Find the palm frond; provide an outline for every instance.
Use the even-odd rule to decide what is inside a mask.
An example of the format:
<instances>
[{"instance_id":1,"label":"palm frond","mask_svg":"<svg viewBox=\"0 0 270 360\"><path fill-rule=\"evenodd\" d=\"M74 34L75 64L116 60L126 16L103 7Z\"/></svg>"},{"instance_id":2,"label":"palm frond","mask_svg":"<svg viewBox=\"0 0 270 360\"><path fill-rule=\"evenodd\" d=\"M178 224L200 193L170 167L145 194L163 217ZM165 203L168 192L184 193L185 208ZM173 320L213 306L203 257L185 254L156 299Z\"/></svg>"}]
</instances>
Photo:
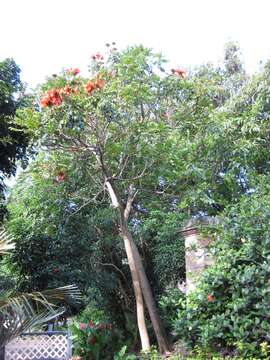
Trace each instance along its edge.
<instances>
[{"instance_id":1,"label":"palm frond","mask_svg":"<svg viewBox=\"0 0 270 360\"><path fill-rule=\"evenodd\" d=\"M0 229L0 255L6 254L10 253L8 252L13 249L15 245L14 245L12 236L8 234L7 234L6 230L2 229L1 231Z\"/></svg>"},{"instance_id":2,"label":"palm frond","mask_svg":"<svg viewBox=\"0 0 270 360\"><path fill-rule=\"evenodd\" d=\"M59 287L60 288L46 290L42 292L35 292L27 294L21 294L16 296L0 299L0 347L3 346L15 337L19 335L23 332L29 331L33 327L49 321L65 312L65 308L58 304L68 304L72 302L79 302L81 299L81 295L79 290L76 285L69 285L71 286Z\"/></svg>"},{"instance_id":3,"label":"palm frond","mask_svg":"<svg viewBox=\"0 0 270 360\"><path fill-rule=\"evenodd\" d=\"M6 307L10 307L23 306L26 313L29 311L30 315L34 305L36 309L45 308L52 311L54 307L61 302L69 303L70 302L77 302L81 301L81 293L76 285L69 285L67 286L45 290L41 292L23 293L13 297L5 298L0 299L0 312Z\"/></svg>"},{"instance_id":4,"label":"palm frond","mask_svg":"<svg viewBox=\"0 0 270 360\"><path fill-rule=\"evenodd\" d=\"M0 348L5 345L13 339L20 335L24 332L28 332L34 327L41 324L48 322L53 319L61 315L65 312L65 308L62 307L52 311L45 311L38 313L33 313L30 317L25 314L22 309L16 309L16 313L12 313L6 309L6 311L0 311Z\"/></svg>"},{"instance_id":5,"label":"palm frond","mask_svg":"<svg viewBox=\"0 0 270 360\"><path fill-rule=\"evenodd\" d=\"M77 303L81 301L81 294L76 285L71 285L67 286L61 287L55 289L51 289L40 292L26 293L14 296L4 297L0 298L0 348L6 344L14 338L36 326L49 321L57 317L65 312L65 308L63 304ZM13 238L4 230L0 230L0 255L10 253L8 252L14 248Z\"/></svg>"}]
</instances>

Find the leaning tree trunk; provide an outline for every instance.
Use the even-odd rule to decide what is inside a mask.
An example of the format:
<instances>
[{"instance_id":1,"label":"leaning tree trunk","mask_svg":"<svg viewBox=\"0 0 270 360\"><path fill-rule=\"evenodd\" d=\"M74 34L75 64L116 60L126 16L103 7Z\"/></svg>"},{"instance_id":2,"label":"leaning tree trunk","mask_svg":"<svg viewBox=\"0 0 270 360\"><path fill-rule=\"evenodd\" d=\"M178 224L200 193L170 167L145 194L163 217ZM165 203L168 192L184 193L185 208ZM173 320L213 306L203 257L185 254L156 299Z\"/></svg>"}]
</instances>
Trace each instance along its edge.
<instances>
[{"instance_id":1,"label":"leaning tree trunk","mask_svg":"<svg viewBox=\"0 0 270 360\"><path fill-rule=\"evenodd\" d=\"M150 317L157 340L160 352L162 353L166 353L170 351L170 346L158 312L156 305L149 282L147 277L145 271L139 252L135 243L134 242L132 237L128 230L127 225L122 223L120 226L121 230L121 235L125 243L128 241L132 249L134 259L138 274L143 295Z\"/></svg>"},{"instance_id":2,"label":"leaning tree trunk","mask_svg":"<svg viewBox=\"0 0 270 360\"><path fill-rule=\"evenodd\" d=\"M143 296L140 284L138 271L136 266L132 247L128 237L124 236L121 228L121 230L121 236L123 239L126 253L131 274L133 287L135 296L136 308L137 321L140 337L142 348L145 351L150 349L150 344L149 337L146 325L145 316ZM117 197L114 190L109 182L105 182L114 207L119 209L121 213L121 207Z\"/></svg>"},{"instance_id":3,"label":"leaning tree trunk","mask_svg":"<svg viewBox=\"0 0 270 360\"><path fill-rule=\"evenodd\" d=\"M151 320L157 340L160 352L165 353L170 351L170 346L160 319L149 282L145 272L141 257L138 250L128 229L127 221L125 217L124 212L121 205L116 192L114 188L110 182L106 180L106 184L113 206L118 209L119 213L120 227L120 234L124 242L128 258L131 273L136 274L135 277L139 279L140 288L142 292ZM133 281L134 292L135 291L134 280Z\"/></svg>"},{"instance_id":4,"label":"leaning tree trunk","mask_svg":"<svg viewBox=\"0 0 270 360\"><path fill-rule=\"evenodd\" d=\"M129 267L131 272L133 287L135 296L136 306L137 322L141 341L142 349L145 351L150 349L150 343L147 329L145 319L144 305L142 292L138 276L138 272L136 268L135 263L132 247L129 241L123 237L126 252L128 260Z\"/></svg>"}]
</instances>

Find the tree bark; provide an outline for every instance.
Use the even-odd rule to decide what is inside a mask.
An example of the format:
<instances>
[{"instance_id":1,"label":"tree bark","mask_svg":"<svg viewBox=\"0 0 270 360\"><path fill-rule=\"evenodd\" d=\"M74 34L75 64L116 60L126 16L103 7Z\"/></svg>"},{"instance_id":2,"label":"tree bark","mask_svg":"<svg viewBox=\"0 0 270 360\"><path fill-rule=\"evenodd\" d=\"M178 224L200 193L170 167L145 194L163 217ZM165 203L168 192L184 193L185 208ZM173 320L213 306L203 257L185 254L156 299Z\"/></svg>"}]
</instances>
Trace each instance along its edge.
<instances>
[{"instance_id":1,"label":"tree bark","mask_svg":"<svg viewBox=\"0 0 270 360\"><path fill-rule=\"evenodd\" d=\"M141 341L142 349L145 351L150 349L150 343L147 328L146 326L145 315L143 297L141 288L139 280L138 273L135 263L131 245L129 239L124 236L122 236L124 243L126 252L131 273L134 292L135 296L136 304L136 310L138 327Z\"/></svg>"},{"instance_id":2,"label":"tree bark","mask_svg":"<svg viewBox=\"0 0 270 360\"><path fill-rule=\"evenodd\" d=\"M146 351L150 349L150 342L145 319L145 314L143 297L139 279L139 277L134 258L132 247L129 238L125 234L125 230L123 231L120 223L121 234L122 240L123 238L126 253L131 274L133 287L135 296L137 321L140 337L142 348L142 350ZM110 183L106 184L113 206L121 211L121 207L116 195Z\"/></svg>"},{"instance_id":3,"label":"tree bark","mask_svg":"<svg viewBox=\"0 0 270 360\"><path fill-rule=\"evenodd\" d=\"M146 275L144 267L137 247L133 240L132 236L125 225L122 225L122 236L124 241L128 240L132 250L134 259L137 270L142 291L143 295L150 317L157 340L160 352L163 353L170 353L170 345L168 340L160 318L154 298L152 292L148 279Z\"/></svg>"},{"instance_id":4,"label":"tree bark","mask_svg":"<svg viewBox=\"0 0 270 360\"><path fill-rule=\"evenodd\" d=\"M152 292L139 252L128 229L127 218L118 198L118 195L110 182L106 180L106 184L113 206L118 209L119 213L120 227L120 234L124 242L129 262L129 257L130 255L132 268L129 263L131 274L135 273L135 280L139 279L139 284L150 316L153 327L157 340L160 352L163 353L170 353L170 345L168 340L160 318L158 312ZM135 291L134 282L133 280L133 286ZM135 286L137 286L136 281Z\"/></svg>"}]
</instances>

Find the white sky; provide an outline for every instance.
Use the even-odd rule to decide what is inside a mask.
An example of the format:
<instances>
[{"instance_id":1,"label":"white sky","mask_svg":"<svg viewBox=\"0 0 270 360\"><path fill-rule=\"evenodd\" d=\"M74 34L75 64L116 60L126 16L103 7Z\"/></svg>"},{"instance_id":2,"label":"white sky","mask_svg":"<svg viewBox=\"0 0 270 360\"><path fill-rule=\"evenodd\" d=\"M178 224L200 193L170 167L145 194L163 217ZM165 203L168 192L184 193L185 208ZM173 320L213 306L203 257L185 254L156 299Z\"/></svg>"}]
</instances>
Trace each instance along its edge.
<instances>
[{"instance_id":1,"label":"white sky","mask_svg":"<svg viewBox=\"0 0 270 360\"><path fill-rule=\"evenodd\" d=\"M115 41L120 49L128 45L141 43L163 53L170 60L173 65L187 68L193 65L209 61L216 61L222 59L224 43L231 39L238 41L241 47L247 69L252 72L258 69L259 61L270 58L270 44L269 40L270 30L269 16L270 12L270 0L131 0L0 0L0 59L7 57L13 57L23 70L22 74L23 80L28 82L32 87L43 80L45 76L57 72L64 67L75 67L85 68L92 53L104 50L105 43Z\"/></svg>"}]
</instances>

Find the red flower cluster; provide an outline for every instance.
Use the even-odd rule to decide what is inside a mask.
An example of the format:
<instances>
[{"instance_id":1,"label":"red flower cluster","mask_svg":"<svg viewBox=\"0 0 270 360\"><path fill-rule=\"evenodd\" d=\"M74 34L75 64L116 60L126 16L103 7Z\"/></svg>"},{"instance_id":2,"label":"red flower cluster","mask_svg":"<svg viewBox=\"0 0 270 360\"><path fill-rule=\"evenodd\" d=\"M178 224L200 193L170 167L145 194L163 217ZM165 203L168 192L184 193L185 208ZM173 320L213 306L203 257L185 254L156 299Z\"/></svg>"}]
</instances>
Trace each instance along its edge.
<instances>
[{"instance_id":1,"label":"red flower cluster","mask_svg":"<svg viewBox=\"0 0 270 360\"><path fill-rule=\"evenodd\" d=\"M73 87L75 88L70 87L72 86L66 85L64 88L60 89L60 93L61 95L70 96L72 94L77 94L79 90L78 86Z\"/></svg>"},{"instance_id":2,"label":"red flower cluster","mask_svg":"<svg viewBox=\"0 0 270 360\"><path fill-rule=\"evenodd\" d=\"M79 88L78 86L72 87L68 85L67 84L64 88L60 89L52 89L48 91L42 97L40 101L41 107L56 106L61 104L63 100L63 96L69 96L73 94L77 94L79 92Z\"/></svg>"},{"instance_id":3,"label":"red flower cluster","mask_svg":"<svg viewBox=\"0 0 270 360\"><path fill-rule=\"evenodd\" d=\"M99 330L104 330L109 329L107 330L112 330L112 324L110 323L102 323L96 324L91 321L87 322L89 323L80 323L79 326L80 330L85 330L83 329L89 328Z\"/></svg>"},{"instance_id":4,"label":"red flower cluster","mask_svg":"<svg viewBox=\"0 0 270 360\"><path fill-rule=\"evenodd\" d=\"M79 325L79 329L81 330L85 330L83 329L87 328L87 324L83 323L80 323Z\"/></svg>"},{"instance_id":5,"label":"red flower cluster","mask_svg":"<svg viewBox=\"0 0 270 360\"><path fill-rule=\"evenodd\" d=\"M210 295L207 295L207 301L210 302L214 301L214 296L212 294L208 294Z\"/></svg>"},{"instance_id":6,"label":"red flower cluster","mask_svg":"<svg viewBox=\"0 0 270 360\"><path fill-rule=\"evenodd\" d=\"M111 323L107 324L105 323L101 323L97 325L97 329L104 330L109 329L107 330L112 330L112 325Z\"/></svg>"},{"instance_id":7,"label":"red flower cluster","mask_svg":"<svg viewBox=\"0 0 270 360\"><path fill-rule=\"evenodd\" d=\"M40 101L41 107L56 106L60 105L62 102L62 97L59 89L52 89L45 93L44 95L41 99Z\"/></svg>"},{"instance_id":8,"label":"red flower cluster","mask_svg":"<svg viewBox=\"0 0 270 360\"><path fill-rule=\"evenodd\" d=\"M58 182L63 181L64 181L65 177L65 173L63 171L59 171L56 177L56 179Z\"/></svg>"},{"instance_id":9,"label":"red flower cluster","mask_svg":"<svg viewBox=\"0 0 270 360\"><path fill-rule=\"evenodd\" d=\"M84 86L85 90L88 94L91 94L94 90L99 89L101 89L105 84L105 82L98 77L95 80L87 82Z\"/></svg>"},{"instance_id":10,"label":"red flower cluster","mask_svg":"<svg viewBox=\"0 0 270 360\"><path fill-rule=\"evenodd\" d=\"M60 89L58 89L54 88L49 90L41 97L40 101L41 107L56 106L60 105L63 101L64 96L69 96L73 94L78 94L79 90L79 87L77 83L76 86L72 87L70 85L66 85L66 86ZM87 94L91 94L94 90L101 89L105 85L105 81L100 79L98 75L95 79L88 82L84 85L84 88ZM72 71L72 75L76 75L79 71L78 69L72 69L67 71Z\"/></svg>"},{"instance_id":11,"label":"red flower cluster","mask_svg":"<svg viewBox=\"0 0 270 360\"><path fill-rule=\"evenodd\" d=\"M104 58L102 54L99 53L101 52L97 52L97 53L92 55L91 58L94 60L100 61L104 60Z\"/></svg>"},{"instance_id":12,"label":"red flower cluster","mask_svg":"<svg viewBox=\"0 0 270 360\"><path fill-rule=\"evenodd\" d=\"M91 336L88 341L89 344L94 345L96 344L97 340L96 336Z\"/></svg>"},{"instance_id":13,"label":"red flower cluster","mask_svg":"<svg viewBox=\"0 0 270 360\"><path fill-rule=\"evenodd\" d=\"M67 70L66 69L66 73L72 75L76 76L76 75L80 73L80 70L77 68L73 68L75 69L71 68Z\"/></svg>"},{"instance_id":14,"label":"red flower cluster","mask_svg":"<svg viewBox=\"0 0 270 360\"><path fill-rule=\"evenodd\" d=\"M186 72L182 69L176 68L178 69L171 69L171 72L176 75L182 78L186 78L187 76Z\"/></svg>"},{"instance_id":15,"label":"red flower cluster","mask_svg":"<svg viewBox=\"0 0 270 360\"><path fill-rule=\"evenodd\" d=\"M62 89L60 91L61 94L64 95L68 96L72 94L73 90L72 92L73 89L68 85L66 86Z\"/></svg>"},{"instance_id":16,"label":"red flower cluster","mask_svg":"<svg viewBox=\"0 0 270 360\"><path fill-rule=\"evenodd\" d=\"M59 268L53 268L53 270L51 270L55 273L58 273L60 271Z\"/></svg>"}]
</instances>

